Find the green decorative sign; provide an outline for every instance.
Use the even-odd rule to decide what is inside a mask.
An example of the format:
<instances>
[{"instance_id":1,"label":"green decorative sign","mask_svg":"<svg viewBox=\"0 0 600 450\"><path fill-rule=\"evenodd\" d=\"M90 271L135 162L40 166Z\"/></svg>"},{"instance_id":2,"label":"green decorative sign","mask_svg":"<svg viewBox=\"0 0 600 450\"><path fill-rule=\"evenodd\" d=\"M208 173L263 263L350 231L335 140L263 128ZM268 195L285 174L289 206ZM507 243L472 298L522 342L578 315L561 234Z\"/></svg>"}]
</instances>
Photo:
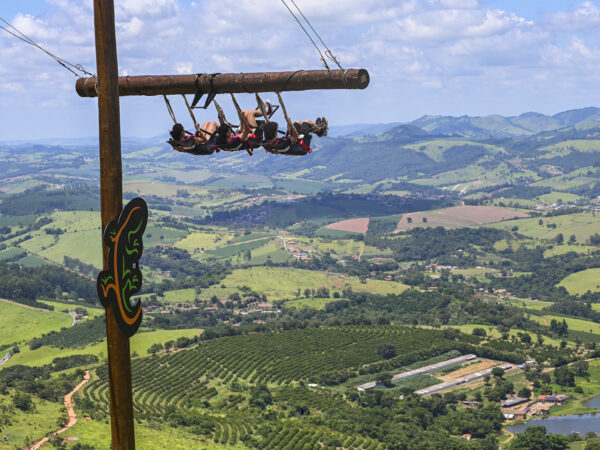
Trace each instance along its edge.
<instances>
[{"instance_id":1,"label":"green decorative sign","mask_svg":"<svg viewBox=\"0 0 600 450\"><path fill-rule=\"evenodd\" d=\"M108 258L108 269L101 271L97 279L97 291L102 305L106 308L111 307L119 326L123 333L129 337L133 336L139 328L142 320L142 306L139 300L134 307L130 302L130 298L140 290L142 285L142 274L139 268L139 260L142 256L143 246L142 237L148 221L148 208L146 203L143 199L138 197L130 201L125 207L116 221L111 221L105 229L103 237L105 244L109 247Z\"/></svg>"}]
</instances>

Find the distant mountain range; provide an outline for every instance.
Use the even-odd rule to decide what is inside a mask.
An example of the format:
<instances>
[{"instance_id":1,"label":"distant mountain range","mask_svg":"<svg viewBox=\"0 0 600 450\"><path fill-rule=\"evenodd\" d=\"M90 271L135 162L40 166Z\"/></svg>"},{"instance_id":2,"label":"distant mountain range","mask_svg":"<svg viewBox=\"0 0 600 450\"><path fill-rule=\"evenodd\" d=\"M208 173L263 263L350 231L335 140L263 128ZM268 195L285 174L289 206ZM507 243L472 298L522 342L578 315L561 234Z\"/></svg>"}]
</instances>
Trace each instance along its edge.
<instances>
[{"instance_id":1,"label":"distant mountain range","mask_svg":"<svg viewBox=\"0 0 600 450\"><path fill-rule=\"evenodd\" d=\"M520 137L533 135L541 132L558 130L563 128L581 126L600 121L600 107L588 107L561 112L552 116L534 112L529 112L516 116L507 117L499 115L477 116L450 116L426 115L406 124L396 122L385 124L360 124L332 127L330 135L334 137L349 136L361 137L382 135L401 125L409 125L420 129L432 135L458 135L466 137ZM411 134L417 132L413 130Z\"/></svg>"}]
</instances>

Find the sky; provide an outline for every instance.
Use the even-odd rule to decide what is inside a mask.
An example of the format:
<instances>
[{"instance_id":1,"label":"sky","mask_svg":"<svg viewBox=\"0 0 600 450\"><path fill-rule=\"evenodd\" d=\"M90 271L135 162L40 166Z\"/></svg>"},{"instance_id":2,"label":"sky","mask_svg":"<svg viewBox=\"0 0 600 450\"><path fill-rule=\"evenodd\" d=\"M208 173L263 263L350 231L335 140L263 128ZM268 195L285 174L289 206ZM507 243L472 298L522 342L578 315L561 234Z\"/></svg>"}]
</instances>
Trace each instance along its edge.
<instances>
[{"instance_id":1,"label":"sky","mask_svg":"<svg viewBox=\"0 0 600 450\"><path fill-rule=\"evenodd\" d=\"M531 111L553 114L570 109L600 105L600 93L597 82L600 75L600 0L295 0L344 67L368 69L372 84L364 91L317 91L284 94L289 114L297 119L327 116L331 125L411 121L423 115L516 115ZM280 0L115 0L119 71L121 75L186 74L205 72L256 72L322 68L319 55ZM74 90L76 77L39 50L0 30L0 140L97 137L97 100L79 97ZM92 0L1 0L0 16L57 56L95 72L95 62ZM161 97L121 97L122 136L149 137L165 134L172 124ZM181 97L172 99L178 119L191 128ZM214 108L196 113L199 121L216 120ZM255 107L253 96L240 94L237 99L244 108ZM235 115L226 98L221 99L229 118Z\"/></svg>"}]
</instances>

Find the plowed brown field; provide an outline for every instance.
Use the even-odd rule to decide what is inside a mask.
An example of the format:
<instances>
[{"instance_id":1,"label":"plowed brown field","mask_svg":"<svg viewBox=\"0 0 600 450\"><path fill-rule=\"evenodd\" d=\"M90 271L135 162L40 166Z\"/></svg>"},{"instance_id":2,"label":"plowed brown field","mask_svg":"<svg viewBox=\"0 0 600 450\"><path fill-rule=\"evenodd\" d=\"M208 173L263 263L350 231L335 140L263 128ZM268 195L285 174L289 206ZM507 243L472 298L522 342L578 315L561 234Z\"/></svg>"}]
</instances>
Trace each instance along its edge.
<instances>
[{"instance_id":1,"label":"plowed brown field","mask_svg":"<svg viewBox=\"0 0 600 450\"><path fill-rule=\"evenodd\" d=\"M346 220L330 224L326 226L326 228L335 230L351 232L360 233L366 233L368 229L369 221L369 217L365 218L362 218Z\"/></svg>"},{"instance_id":2,"label":"plowed brown field","mask_svg":"<svg viewBox=\"0 0 600 450\"><path fill-rule=\"evenodd\" d=\"M436 211L426 211L404 214L397 226L396 232L403 231L419 227L436 227L441 226L445 228L452 228L474 226L484 224L493 223L516 218L524 218L529 217L527 214L501 207L479 206L458 206Z\"/></svg>"}]
</instances>

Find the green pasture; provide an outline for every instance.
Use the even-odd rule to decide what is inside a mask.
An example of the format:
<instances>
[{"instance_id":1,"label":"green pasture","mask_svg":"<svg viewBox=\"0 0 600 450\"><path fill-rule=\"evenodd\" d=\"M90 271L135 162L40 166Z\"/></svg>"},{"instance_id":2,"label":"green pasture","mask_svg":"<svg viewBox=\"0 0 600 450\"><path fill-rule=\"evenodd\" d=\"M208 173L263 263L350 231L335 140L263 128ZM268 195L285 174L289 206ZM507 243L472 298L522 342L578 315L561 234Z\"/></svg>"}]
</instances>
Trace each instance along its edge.
<instances>
[{"instance_id":1,"label":"green pasture","mask_svg":"<svg viewBox=\"0 0 600 450\"><path fill-rule=\"evenodd\" d=\"M544 252L544 257L548 258L551 257L573 252L580 254L586 254L594 252L600 250L597 246L583 245L576 245L562 244L560 245L554 245L549 249Z\"/></svg>"},{"instance_id":2,"label":"green pasture","mask_svg":"<svg viewBox=\"0 0 600 450\"><path fill-rule=\"evenodd\" d=\"M301 299L292 300L285 303L285 307L291 307L299 309L306 308L310 308L319 310L324 308L326 304L335 301L342 300L342 298L299 298Z\"/></svg>"},{"instance_id":3,"label":"green pasture","mask_svg":"<svg viewBox=\"0 0 600 450\"><path fill-rule=\"evenodd\" d=\"M73 311L78 307L85 308L88 312L88 317L93 318L105 314L105 309L101 306L99 300L96 305L92 305L81 303L72 303L53 301L43 300L39 302L55 307L54 308L54 312Z\"/></svg>"},{"instance_id":4,"label":"green pasture","mask_svg":"<svg viewBox=\"0 0 600 450\"><path fill-rule=\"evenodd\" d=\"M68 314L57 312L39 310L0 301L0 345L18 342L21 347L27 342L33 338L42 334L55 330L59 330L64 327L68 327L72 322L72 318Z\"/></svg>"},{"instance_id":5,"label":"green pasture","mask_svg":"<svg viewBox=\"0 0 600 450\"><path fill-rule=\"evenodd\" d=\"M594 268L574 273L564 278L558 285L564 287L570 294L577 295L581 295L587 292L587 291L596 292L600 291L600 268Z\"/></svg>"},{"instance_id":6,"label":"green pasture","mask_svg":"<svg viewBox=\"0 0 600 450\"><path fill-rule=\"evenodd\" d=\"M106 359L107 352L106 341L104 341L82 348L60 348L43 346L35 350L30 350L29 347L24 345L20 347L20 353L16 354L7 362L6 366L22 364L32 366L39 366L51 363L54 358L75 355L91 354L98 356L100 360ZM131 338L131 353L135 352L140 356L147 356L147 351L152 345L178 339L180 337L192 337L201 333L201 329L184 329L182 330L170 330L140 331ZM36 333L36 337L42 334Z\"/></svg>"},{"instance_id":7,"label":"green pasture","mask_svg":"<svg viewBox=\"0 0 600 450\"><path fill-rule=\"evenodd\" d=\"M569 330L587 332L587 333L600 334L600 324L593 322L581 319L567 318L559 316L558 317L550 314L541 316L530 315L530 319L548 327L553 319L560 323L564 320L566 321Z\"/></svg>"},{"instance_id":8,"label":"green pasture","mask_svg":"<svg viewBox=\"0 0 600 450\"><path fill-rule=\"evenodd\" d=\"M207 300L214 294L219 298L225 298L232 293L231 289L246 285L256 292L263 293L271 300L292 299L296 298L298 288L302 291L301 296L305 288L316 289L323 287L327 288L331 291L342 290L346 285L350 285L354 291L367 292L377 294L398 294L409 288L401 283L376 280L367 280L363 285L357 277L341 277L334 274L300 269L276 267L252 267L254 268L236 270L222 281L221 285L226 285L225 290L219 285L215 285L203 290L199 295L200 299Z\"/></svg>"},{"instance_id":9,"label":"green pasture","mask_svg":"<svg viewBox=\"0 0 600 450\"><path fill-rule=\"evenodd\" d=\"M264 238L266 239L256 240L251 242L235 244L217 248L213 250L209 250L206 252L206 256L213 256L219 259L231 257L237 255L241 253L242 255L249 250L252 251L259 248L266 244L268 238Z\"/></svg>"},{"instance_id":10,"label":"green pasture","mask_svg":"<svg viewBox=\"0 0 600 450\"><path fill-rule=\"evenodd\" d=\"M352 239L357 237L360 233L338 230L329 229L324 226L317 230L315 234L320 237L324 238L335 239Z\"/></svg>"},{"instance_id":11,"label":"green pasture","mask_svg":"<svg viewBox=\"0 0 600 450\"><path fill-rule=\"evenodd\" d=\"M513 306L521 307L521 308L541 311L543 309L552 305L554 303L550 302L540 301L524 299L509 299L508 302Z\"/></svg>"},{"instance_id":12,"label":"green pasture","mask_svg":"<svg viewBox=\"0 0 600 450\"><path fill-rule=\"evenodd\" d=\"M453 328L458 330L465 334L472 334L474 328L482 328L485 330L488 337L496 338L496 339L500 338L502 334L494 327L487 325L467 324L469 325L446 326L443 328ZM518 337L518 332L524 333L528 333L532 338L535 342L536 338L534 333L519 329L511 329L509 332L510 336ZM558 346L561 342L543 334L544 342L545 344L549 344L554 346ZM533 318L536 316L532 316L532 320Z\"/></svg>"},{"instance_id":13,"label":"green pasture","mask_svg":"<svg viewBox=\"0 0 600 450\"><path fill-rule=\"evenodd\" d=\"M445 139L441 140L436 140L428 142L423 142L416 144L407 145L406 148L409 148L413 150L422 152L435 161L440 162L444 160L444 152L453 147L466 145L473 146L473 142L472 141L457 139L459 140L450 140ZM484 147L489 153L500 153L504 154L507 152L502 148L491 145L478 143L477 147Z\"/></svg>"},{"instance_id":14,"label":"green pasture","mask_svg":"<svg viewBox=\"0 0 600 450\"><path fill-rule=\"evenodd\" d=\"M511 231L514 226L519 227L517 232L526 236L541 239L553 239L560 233L564 234L563 235L566 242L572 234L576 236L577 243L584 243L588 240L590 236L596 233L600 233L600 218L590 213L578 213L559 216L549 217L541 217L511 220L485 226ZM548 228L549 224L556 225L556 228ZM542 225L538 224L540 219L543 221Z\"/></svg>"},{"instance_id":15,"label":"green pasture","mask_svg":"<svg viewBox=\"0 0 600 450\"><path fill-rule=\"evenodd\" d=\"M166 291L165 290L164 295L161 301L172 304L183 303L193 303L195 299L196 295L194 288L189 288L185 289L182 289Z\"/></svg>"},{"instance_id":16,"label":"green pasture","mask_svg":"<svg viewBox=\"0 0 600 450\"><path fill-rule=\"evenodd\" d=\"M101 239L101 235L98 229L93 231L82 231L72 232L60 235L56 244L46 249L39 252L40 256L61 265L64 263L64 255L76 258L87 264L91 264L100 270L102 266Z\"/></svg>"},{"instance_id":17,"label":"green pasture","mask_svg":"<svg viewBox=\"0 0 600 450\"><path fill-rule=\"evenodd\" d=\"M600 140L596 140L592 139L587 140L581 139L583 140L567 140L554 144L544 147L538 149L538 152L549 152L551 153L558 152L564 155L569 154L573 150L581 152L600 152Z\"/></svg>"},{"instance_id":18,"label":"green pasture","mask_svg":"<svg viewBox=\"0 0 600 450\"><path fill-rule=\"evenodd\" d=\"M283 249L283 245L281 240L273 239L266 244L251 251L251 257L250 264L255 265L266 265L268 260L276 264L291 261L293 257Z\"/></svg>"},{"instance_id":19,"label":"green pasture","mask_svg":"<svg viewBox=\"0 0 600 450\"><path fill-rule=\"evenodd\" d=\"M0 261L4 261L18 257L26 254L23 250L17 247L9 247L4 250L0 251Z\"/></svg>"},{"instance_id":20,"label":"green pasture","mask_svg":"<svg viewBox=\"0 0 600 450\"><path fill-rule=\"evenodd\" d=\"M533 208L540 203L534 200L515 198L493 198L489 204L491 206L498 206L502 207L519 208L517 206ZM481 196L480 194L475 198L480 198ZM522 212L527 212L526 210Z\"/></svg>"},{"instance_id":21,"label":"green pasture","mask_svg":"<svg viewBox=\"0 0 600 450\"><path fill-rule=\"evenodd\" d=\"M161 426L158 428L151 428L143 424L136 423L135 428L135 432L136 446L141 449L154 449L175 450L202 449L241 448L246 448L239 445L234 447L222 446L204 438L194 434L188 433L179 428L173 428L166 426ZM79 438L77 442L85 445L89 445L98 450L109 450L111 447L111 433L110 424L93 420L79 420L66 434L70 436L75 436Z\"/></svg>"},{"instance_id":22,"label":"green pasture","mask_svg":"<svg viewBox=\"0 0 600 450\"><path fill-rule=\"evenodd\" d=\"M566 192L555 192L557 191L542 195L536 198L541 202L549 204L562 204L570 202L575 202L581 198L579 195L574 194Z\"/></svg>"},{"instance_id":23,"label":"green pasture","mask_svg":"<svg viewBox=\"0 0 600 450\"><path fill-rule=\"evenodd\" d=\"M175 243L174 247L180 248L192 252L196 249L213 250L227 242L234 237L232 236L234 235L227 233L192 232L194 233L189 234L182 239Z\"/></svg>"},{"instance_id":24,"label":"green pasture","mask_svg":"<svg viewBox=\"0 0 600 450\"><path fill-rule=\"evenodd\" d=\"M143 238L145 246L160 245L174 245L178 240L187 235L186 231L170 228L150 222L147 227Z\"/></svg>"},{"instance_id":25,"label":"green pasture","mask_svg":"<svg viewBox=\"0 0 600 450\"><path fill-rule=\"evenodd\" d=\"M55 425L61 416L66 415L66 411L64 407L61 403L56 403L40 399L34 396L32 398L35 408L30 411L24 412L18 409L12 409L12 398L15 393L12 392L7 395L0 395L0 411L10 411L7 415L8 420L6 425L0 422L0 435L9 437L7 441L0 441L0 448L8 448L13 449L24 448L54 431L59 428Z\"/></svg>"}]
</instances>

